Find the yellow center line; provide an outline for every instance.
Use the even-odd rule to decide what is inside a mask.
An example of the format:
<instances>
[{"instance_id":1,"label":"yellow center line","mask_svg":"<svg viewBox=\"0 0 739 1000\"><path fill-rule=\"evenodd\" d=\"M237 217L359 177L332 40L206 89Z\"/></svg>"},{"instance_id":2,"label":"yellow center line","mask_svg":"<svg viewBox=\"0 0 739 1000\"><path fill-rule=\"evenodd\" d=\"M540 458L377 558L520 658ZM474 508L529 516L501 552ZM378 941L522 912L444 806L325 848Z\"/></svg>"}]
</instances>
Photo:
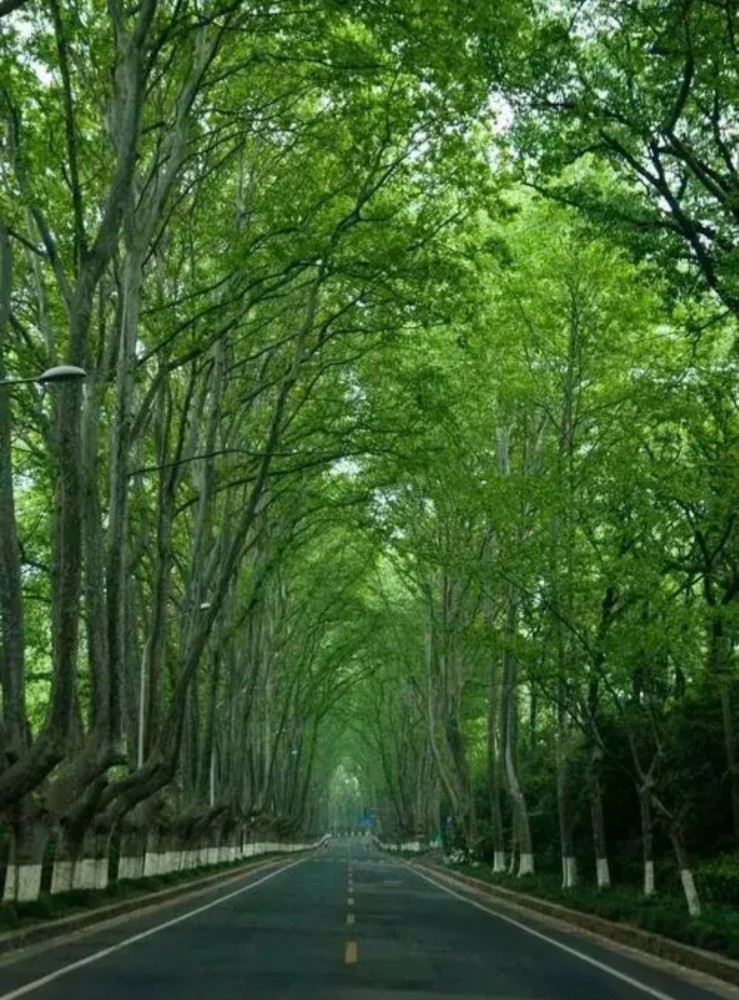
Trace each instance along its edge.
<instances>
[{"instance_id":1,"label":"yellow center line","mask_svg":"<svg viewBox=\"0 0 739 1000\"><path fill-rule=\"evenodd\" d=\"M345 947L345 964L356 964L358 960L357 945L355 941L347 941Z\"/></svg>"}]
</instances>

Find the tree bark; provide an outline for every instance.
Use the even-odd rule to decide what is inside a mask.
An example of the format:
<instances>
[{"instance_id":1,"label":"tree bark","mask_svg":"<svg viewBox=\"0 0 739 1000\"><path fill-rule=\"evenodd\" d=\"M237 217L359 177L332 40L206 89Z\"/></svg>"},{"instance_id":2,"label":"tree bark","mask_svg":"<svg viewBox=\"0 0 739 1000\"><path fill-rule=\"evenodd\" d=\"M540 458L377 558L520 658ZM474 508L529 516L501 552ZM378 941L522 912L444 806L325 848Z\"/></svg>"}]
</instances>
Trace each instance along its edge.
<instances>
[{"instance_id":1,"label":"tree bark","mask_svg":"<svg viewBox=\"0 0 739 1000\"><path fill-rule=\"evenodd\" d=\"M511 594L507 616L506 645L503 656L504 769L509 797L510 796L515 818L515 829L519 855L518 875L532 874L534 870L534 858L527 803L520 784L517 765L518 714L518 670L516 657L512 647L517 631L518 612L516 598Z\"/></svg>"},{"instance_id":2,"label":"tree bark","mask_svg":"<svg viewBox=\"0 0 739 1000\"><path fill-rule=\"evenodd\" d=\"M487 726L487 773L494 857L493 870L497 873L505 871L505 836L501 798L503 782L501 760L500 744L502 728L501 711L501 700L500 654L496 649L490 656Z\"/></svg>"},{"instance_id":3,"label":"tree bark","mask_svg":"<svg viewBox=\"0 0 739 1000\"><path fill-rule=\"evenodd\" d=\"M558 715L556 742L556 777L558 813L562 866L562 889L574 888L577 884L577 867L574 853L571 780L569 765L570 735L567 727L565 713L560 700L557 711Z\"/></svg>"},{"instance_id":4,"label":"tree bark","mask_svg":"<svg viewBox=\"0 0 739 1000\"><path fill-rule=\"evenodd\" d=\"M605 829L605 824L599 768L600 768L600 754L594 751L590 757L588 772L588 791L594 849L595 855L597 884L599 889L609 888L611 884Z\"/></svg>"},{"instance_id":5,"label":"tree bark","mask_svg":"<svg viewBox=\"0 0 739 1000\"><path fill-rule=\"evenodd\" d=\"M709 600L711 615L709 634L709 663L711 670L717 681L720 701L725 753L732 811L733 830L735 837L739 838L739 767L737 760L736 741L731 694L732 682L731 659L733 655L732 644L726 634L724 610L723 606L718 606L713 598L712 604Z\"/></svg>"},{"instance_id":6,"label":"tree bark","mask_svg":"<svg viewBox=\"0 0 739 1000\"><path fill-rule=\"evenodd\" d=\"M651 781L643 781L637 787L640 809L644 875L644 895L649 896L654 895L655 889L653 846L653 825L651 805L651 799L653 788Z\"/></svg>"},{"instance_id":7,"label":"tree bark","mask_svg":"<svg viewBox=\"0 0 739 1000\"><path fill-rule=\"evenodd\" d=\"M25 702L24 664L24 622L21 580L20 551L18 542L13 483L10 397L9 388L0 386L0 687L2 691L2 723L0 727L0 744L2 748L0 771L20 758L27 748L29 739ZM6 334L11 310L12 272L11 249L6 226L0 220L0 380L5 377L4 355Z\"/></svg>"}]
</instances>

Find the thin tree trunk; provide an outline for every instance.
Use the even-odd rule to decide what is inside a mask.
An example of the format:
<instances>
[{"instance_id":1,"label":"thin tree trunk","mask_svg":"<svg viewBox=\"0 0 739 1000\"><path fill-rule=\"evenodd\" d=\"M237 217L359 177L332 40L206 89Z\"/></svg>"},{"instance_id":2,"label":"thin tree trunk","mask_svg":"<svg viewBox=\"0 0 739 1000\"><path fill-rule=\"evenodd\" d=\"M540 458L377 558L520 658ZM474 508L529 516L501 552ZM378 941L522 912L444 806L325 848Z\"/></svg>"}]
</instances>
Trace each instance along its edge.
<instances>
[{"instance_id":1,"label":"thin tree trunk","mask_svg":"<svg viewBox=\"0 0 739 1000\"><path fill-rule=\"evenodd\" d=\"M558 717L556 741L556 784L562 867L562 889L568 889L577 886L577 869L573 846L572 823L571 780L569 770L569 734L567 730L565 714L561 704L558 707Z\"/></svg>"},{"instance_id":2,"label":"thin tree trunk","mask_svg":"<svg viewBox=\"0 0 739 1000\"><path fill-rule=\"evenodd\" d=\"M651 800L655 807L668 822L668 832L675 855L690 916L695 918L700 916L702 911L700 898L696 888L691 866L685 846L680 823L657 796L652 794Z\"/></svg>"},{"instance_id":3,"label":"thin tree trunk","mask_svg":"<svg viewBox=\"0 0 739 1000\"><path fill-rule=\"evenodd\" d=\"M731 800L733 828L735 837L739 838L739 766L737 762L736 741L731 696L732 673L730 667L730 661L733 654L732 645L725 633L725 624L723 607L717 607L714 598L710 609L712 613L709 638L709 658L711 670L717 679L720 701L725 753ZM710 589L708 595L713 596Z\"/></svg>"},{"instance_id":4,"label":"thin tree trunk","mask_svg":"<svg viewBox=\"0 0 739 1000\"><path fill-rule=\"evenodd\" d=\"M500 709L501 701L500 656L496 650L491 656L489 682L487 726L487 771L493 846L494 854L493 871L497 873L505 871L505 833L503 827L503 819L501 799L502 789L502 775L500 747L501 727Z\"/></svg>"},{"instance_id":5,"label":"thin tree trunk","mask_svg":"<svg viewBox=\"0 0 739 1000\"><path fill-rule=\"evenodd\" d=\"M655 889L653 845L653 825L651 805L652 784L649 780L640 784L637 789L639 798L642 840L644 875L644 895L649 896L654 895Z\"/></svg>"},{"instance_id":6,"label":"thin tree trunk","mask_svg":"<svg viewBox=\"0 0 739 1000\"><path fill-rule=\"evenodd\" d=\"M0 772L23 754L28 744L28 731L25 704L24 663L24 622L21 583L20 551L18 542L13 487L10 394L8 388L0 387L0 684L2 695L2 719L0 723L0 742L4 759L0 759ZM5 376L4 358L5 336L11 310L12 270L11 248L6 228L0 220L0 380Z\"/></svg>"},{"instance_id":7,"label":"thin tree trunk","mask_svg":"<svg viewBox=\"0 0 739 1000\"><path fill-rule=\"evenodd\" d=\"M588 772L588 791L593 839L596 864L596 874L598 889L609 888L611 883L605 831L605 824L599 768L600 764L600 754L593 752L590 757Z\"/></svg>"},{"instance_id":8,"label":"thin tree trunk","mask_svg":"<svg viewBox=\"0 0 739 1000\"><path fill-rule=\"evenodd\" d=\"M504 734L503 738L504 768L508 793L511 800L515 819L514 826L519 853L518 876L534 873L534 858L527 804L519 781L517 765L518 713L518 687L517 662L512 646L517 630L518 610L515 596L511 593L507 618L506 645L503 656L503 704Z\"/></svg>"}]
</instances>

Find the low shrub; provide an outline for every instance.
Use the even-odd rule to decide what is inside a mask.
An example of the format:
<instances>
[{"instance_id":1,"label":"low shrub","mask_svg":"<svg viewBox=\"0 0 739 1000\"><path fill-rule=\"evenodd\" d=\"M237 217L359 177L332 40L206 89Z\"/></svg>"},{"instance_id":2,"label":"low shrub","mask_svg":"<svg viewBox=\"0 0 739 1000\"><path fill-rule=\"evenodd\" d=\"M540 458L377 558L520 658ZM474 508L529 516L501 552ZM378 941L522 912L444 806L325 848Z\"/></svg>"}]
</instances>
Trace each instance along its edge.
<instances>
[{"instance_id":1,"label":"low shrub","mask_svg":"<svg viewBox=\"0 0 739 1000\"><path fill-rule=\"evenodd\" d=\"M0 903L0 932L13 930L18 926L19 922L18 914L14 904Z\"/></svg>"},{"instance_id":2,"label":"low shrub","mask_svg":"<svg viewBox=\"0 0 739 1000\"><path fill-rule=\"evenodd\" d=\"M739 907L739 855L723 855L713 859L699 862L695 870L695 875L698 886L707 899L716 904Z\"/></svg>"}]
</instances>

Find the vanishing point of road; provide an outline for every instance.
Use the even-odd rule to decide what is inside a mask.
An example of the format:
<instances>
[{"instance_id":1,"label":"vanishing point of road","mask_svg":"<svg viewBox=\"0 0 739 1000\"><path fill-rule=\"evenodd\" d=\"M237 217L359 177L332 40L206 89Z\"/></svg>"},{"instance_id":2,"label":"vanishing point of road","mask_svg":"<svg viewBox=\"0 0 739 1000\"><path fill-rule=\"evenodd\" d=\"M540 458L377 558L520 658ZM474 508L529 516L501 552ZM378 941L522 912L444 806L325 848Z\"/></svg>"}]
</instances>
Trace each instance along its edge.
<instances>
[{"instance_id":1,"label":"vanishing point of road","mask_svg":"<svg viewBox=\"0 0 739 1000\"><path fill-rule=\"evenodd\" d=\"M15 955L0 966L0 1000L30 997L39 1000L325 1000L655 1000L714 1000L739 994L680 973L675 967L612 948L586 935L459 895L395 860L369 849L364 841L347 839L268 872L252 872L186 899L104 925L51 946Z\"/></svg>"}]
</instances>

